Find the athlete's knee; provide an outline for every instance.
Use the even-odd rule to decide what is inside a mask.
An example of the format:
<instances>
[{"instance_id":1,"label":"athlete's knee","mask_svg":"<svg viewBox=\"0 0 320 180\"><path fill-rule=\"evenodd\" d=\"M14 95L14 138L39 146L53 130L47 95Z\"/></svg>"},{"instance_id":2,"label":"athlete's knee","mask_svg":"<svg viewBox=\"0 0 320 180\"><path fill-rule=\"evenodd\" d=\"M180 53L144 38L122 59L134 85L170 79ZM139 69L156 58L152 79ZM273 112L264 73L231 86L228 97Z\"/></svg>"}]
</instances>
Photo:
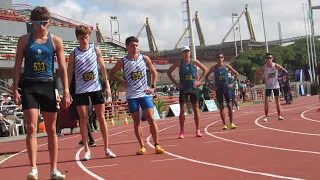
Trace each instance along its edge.
<instances>
[{"instance_id":1,"label":"athlete's knee","mask_svg":"<svg viewBox=\"0 0 320 180\"><path fill-rule=\"evenodd\" d=\"M28 124L27 127L27 133L30 134L36 134L37 133L37 129L36 125L32 124Z\"/></svg>"},{"instance_id":2,"label":"athlete's knee","mask_svg":"<svg viewBox=\"0 0 320 180\"><path fill-rule=\"evenodd\" d=\"M56 133L56 129L55 125L51 125L53 126L45 126L45 129L48 136L54 135Z\"/></svg>"}]
</instances>

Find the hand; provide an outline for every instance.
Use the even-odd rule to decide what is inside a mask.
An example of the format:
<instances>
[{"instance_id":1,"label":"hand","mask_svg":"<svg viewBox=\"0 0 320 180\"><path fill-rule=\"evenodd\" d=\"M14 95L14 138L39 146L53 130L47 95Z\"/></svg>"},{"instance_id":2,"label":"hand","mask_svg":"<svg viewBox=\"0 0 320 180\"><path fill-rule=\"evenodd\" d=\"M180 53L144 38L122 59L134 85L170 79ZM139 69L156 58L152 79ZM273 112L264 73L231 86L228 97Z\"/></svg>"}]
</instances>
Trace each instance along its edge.
<instances>
[{"instance_id":1,"label":"hand","mask_svg":"<svg viewBox=\"0 0 320 180\"><path fill-rule=\"evenodd\" d=\"M154 88L147 88L145 92L147 92L145 93L149 95L152 94L154 92Z\"/></svg>"},{"instance_id":2,"label":"hand","mask_svg":"<svg viewBox=\"0 0 320 180\"><path fill-rule=\"evenodd\" d=\"M195 83L194 81L194 86L198 87L203 83L200 81L196 81Z\"/></svg>"},{"instance_id":3,"label":"hand","mask_svg":"<svg viewBox=\"0 0 320 180\"><path fill-rule=\"evenodd\" d=\"M127 84L126 81L122 80L120 83L123 87L127 88Z\"/></svg>"},{"instance_id":4,"label":"hand","mask_svg":"<svg viewBox=\"0 0 320 180\"><path fill-rule=\"evenodd\" d=\"M107 100L111 95L111 90L110 89L106 89L105 92L105 96Z\"/></svg>"},{"instance_id":5,"label":"hand","mask_svg":"<svg viewBox=\"0 0 320 180\"><path fill-rule=\"evenodd\" d=\"M234 83L232 83L227 85L229 86L227 87L232 88L234 85Z\"/></svg>"},{"instance_id":6,"label":"hand","mask_svg":"<svg viewBox=\"0 0 320 180\"><path fill-rule=\"evenodd\" d=\"M64 95L63 97L64 107L68 108L71 104L73 100L72 99L72 98L70 94L68 95Z\"/></svg>"},{"instance_id":7,"label":"hand","mask_svg":"<svg viewBox=\"0 0 320 180\"><path fill-rule=\"evenodd\" d=\"M177 88L181 88L183 86L179 83L174 83L176 87Z\"/></svg>"},{"instance_id":8,"label":"hand","mask_svg":"<svg viewBox=\"0 0 320 180\"><path fill-rule=\"evenodd\" d=\"M20 99L21 101L20 97L20 93L19 95L18 90L14 90L13 93L13 99L15 104L18 105L20 104Z\"/></svg>"},{"instance_id":9,"label":"hand","mask_svg":"<svg viewBox=\"0 0 320 180\"><path fill-rule=\"evenodd\" d=\"M210 84L212 90L214 90L216 88L215 85L216 84Z\"/></svg>"}]
</instances>

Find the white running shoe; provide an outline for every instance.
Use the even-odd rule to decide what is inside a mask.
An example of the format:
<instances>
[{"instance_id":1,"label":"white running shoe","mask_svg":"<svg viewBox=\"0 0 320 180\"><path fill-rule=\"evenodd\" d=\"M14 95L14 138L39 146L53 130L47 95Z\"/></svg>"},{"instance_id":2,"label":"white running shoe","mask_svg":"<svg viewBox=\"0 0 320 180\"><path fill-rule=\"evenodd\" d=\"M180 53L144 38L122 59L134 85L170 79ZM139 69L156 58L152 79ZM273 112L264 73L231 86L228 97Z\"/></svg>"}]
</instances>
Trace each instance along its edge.
<instances>
[{"instance_id":1,"label":"white running shoe","mask_svg":"<svg viewBox=\"0 0 320 180\"><path fill-rule=\"evenodd\" d=\"M85 161L86 161L90 160L91 156L91 155L90 151L86 152L85 153L83 159Z\"/></svg>"},{"instance_id":2,"label":"white running shoe","mask_svg":"<svg viewBox=\"0 0 320 180\"><path fill-rule=\"evenodd\" d=\"M115 158L116 156L110 149L106 149L105 152L106 156L108 156L110 158Z\"/></svg>"},{"instance_id":3,"label":"white running shoe","mask_svg":"<svg viewBox=\"0 0 320 180\"><path fill-rule=\"evenodd\" d=\"M267 122L268 121L268 117L265 117L263 121L263 122Z\"/></svg>"},{"instance_id":4,"label":"white running shoe","mask_svg":"<svg viewBox=\"0 0 320 180\"><path fill-rule=\"evenodd\" d=\"M32 167L31 166L31 170L27 177L27 180L37 180L38 178L38 172L36 168Z\"/></svg>"},{"instance_id":5,"label":"white running shoe","mask_svg":"<svg viewBox=\"0 0 320 180\"><path fill-rule=\"evenodd\" d=\"M50 175L50 179L53 180L64 180L66 178L64 174L63 176L57 169L55 169L51 171Z\"/></svg>"},{"instance_id":6,"label":"white running shoe","mask_svg":"<svg viewBox=\"0 0 320 180\"><path fill-rule=\"evenodd\" d=\"M281 115L280 117L279 115L278 120L284 120L284 119Z\"/></svg>"}]
</instances>

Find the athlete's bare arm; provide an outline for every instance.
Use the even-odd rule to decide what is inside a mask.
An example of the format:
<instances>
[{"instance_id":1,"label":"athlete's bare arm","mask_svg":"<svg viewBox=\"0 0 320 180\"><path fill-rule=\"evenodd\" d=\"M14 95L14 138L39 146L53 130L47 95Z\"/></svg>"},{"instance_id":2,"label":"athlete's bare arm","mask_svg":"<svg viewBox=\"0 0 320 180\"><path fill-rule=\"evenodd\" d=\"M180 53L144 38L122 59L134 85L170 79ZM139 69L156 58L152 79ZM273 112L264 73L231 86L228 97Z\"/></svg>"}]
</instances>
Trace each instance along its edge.
<instances>
[{"instance_id":1,"label":"athlete's bare arm","mask_svg":"<svg viewBox=\"0 0 320 180\"><path fill-rule=\"evenodd\" d=\"M53 45L54 43L57 58L59 69L60 75L64 90L64 96L70 96L67 76L66 63L64 52L64 49L62 41L59 37L52 35Z\"/></svg>"},{"instance_id":2,"label":"athlete's bare arm","mask_svg":"<svg viewBox=\"0 0 320 180\"><path fill-rule=\"evenodd\" d=\"M68 82L69 88L73 77L71 76L73 76L74 68L74 49L69 56L68 66L67 70L68 78Z\"/></svg>"},{"instance_id":3,"label":"athlete's bare arm","mask_svg":"<svg viewBox=\"0 0 320 180\"><path fill-rule=\"evenodd\" d=\"M226 64L226 66L235 76L235 78L234 78L232 83L228 85L232 87L239 78L239 73L228 64Z\"/></svg>"},{"instance_id":4,"label":"athlete's bare arm","mask_svg":"<svg viewBox=\"0 0 320 180\"><path fill-rule=\"evenodd\" d=\"M215 66L217 65L212 66L209 70L210 71L206 74L205 78L206 82L208 82L210 85L211 83L209 79L209 76L213 73L215 72Z\"/></svg>"},{"instance_id":5,"label":"athlete's bare arm","mask_svg":"<svg viewBox=\"0 0 320 180\"><path fill-rule=\"evenodd\" d=\"M172 75L172 72L177 68L180 66L180 61L182 60L178 60L168 69L167 74L170 80L174 83L177 88L181 87L180 86L180 83L177 83L174 79Z\"/></svg>"},{"instance_id":6,"label":"athlete's bare arm","mask_svg":"<svg viewBox=\"0 0 320 180\"><path fill-rule=\"evenodd\" d=\"M144 56L144 59L146 63L146 65L148 68L152 76L151 83L151 84L155 86L154 88L149 88L149 90L147 90L147 94L149 94L153 93L154 90L156 86L157 76L157 72L153 64L152 63L151 59L147 56Z\"/></svg>"},{"instance_id":7,"label":"athlete's bare arm","mask_svg":"<svg viewBox=\"0 0 320 180\"><path fill-rule=\"evenodd\" d=\"M202 75L199 80L201 83L203 82L205 78L207 73L208 73L208 69L201 63L197 60L194 60L194 64L200 68L203 72Z\"/></svg>"},{"instance_id":8,"label":"athlete's bare arm","mask_svg":"<svg viewBox=\"0 0 320 180\"><path fill-rule=\"evenodd\" d=\"M256 75L257 79L259 79L263 80L263 77L261 75L265 68L265 66L263 66L258 70L256 71Z\"/></svg>"},{"instance_id":9,"label":"athlete's bare arm","mask_svg":"<svg viewBox=\"0 0 320 180\"><path fill-rule=\"evenodd\" d=\"M23 59L25 47L27 43L27 41L30 35L28 34L20 37L17 44L16 58L14 68L13 88L13 96L15 104L20 104L20 96L18 93L18 85L19 83L21 70Z\"/></svg>"},{"instance_id":10,"label":"athlete's bare arm","mask_svg":"<svg viewBox=\"0 0 320 180\"><path fill-rule=\"evenodd\" d=\"M289 75L288 74L287 70L280 65L275 63L275 66L277 70L282 70L283 71L285 75Z\"/></svg>"},{"instance_id":11,"label":"athlete's bare arm","mask_svg":"<svg viewBox=\"0 0 320 180\"><path fill-rule=\"evenodd\" d=\"M100 68L101 73L103 77L106 87L105 92L106 97L108 98L111 94L110 86L106 71L104 60L102 56L102 54L99 48L97 46L96 48L96 52L98 60L98 61Z\"/></svg>"},{"instance_id":12,"label":"athlete's bare arm","mask_svg":"<svg viewBox=\"0 0 320 180\"><path fill-rule=\"evenodd\" d=\"M125 87L127 86L126 81L117 77L116 74L119 71L123 68L123 62L122 60L118 60L114 67L111 70L109 74L111 80L116 81L123 85Z\"/></svg>"}]
</instances>

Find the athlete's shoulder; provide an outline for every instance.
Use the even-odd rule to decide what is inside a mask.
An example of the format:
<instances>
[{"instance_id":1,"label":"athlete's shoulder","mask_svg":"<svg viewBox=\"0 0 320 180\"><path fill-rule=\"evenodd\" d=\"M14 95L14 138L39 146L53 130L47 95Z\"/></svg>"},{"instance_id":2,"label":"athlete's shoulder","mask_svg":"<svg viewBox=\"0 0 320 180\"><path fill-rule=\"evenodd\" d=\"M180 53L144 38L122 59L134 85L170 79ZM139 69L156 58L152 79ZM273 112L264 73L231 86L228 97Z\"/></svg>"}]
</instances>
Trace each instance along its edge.
<instances>
[{"instance_id":1,"label":"athlete's shoulder","mask_svg":"<svg viewBox=\"0 0 320 180\"><path fill-rule=\"evenodd\" d=\"M28 41L30 37L30 34L32 33L28 33L28 34L23 35L19 37L18 42L19 43L21 43L26 44Z\"/></svg>"},{"instance_id":2,"label":"athlete's shoulder","mask_svg":"<svg viewBox=\"0 0 320 180\"><path fill-rule=\"evenodd\" d=\"M57 36L50 33L51 38L53 42L55 45L58 44L62 43L62 39Z\"/></svg>"}]
</instances>

